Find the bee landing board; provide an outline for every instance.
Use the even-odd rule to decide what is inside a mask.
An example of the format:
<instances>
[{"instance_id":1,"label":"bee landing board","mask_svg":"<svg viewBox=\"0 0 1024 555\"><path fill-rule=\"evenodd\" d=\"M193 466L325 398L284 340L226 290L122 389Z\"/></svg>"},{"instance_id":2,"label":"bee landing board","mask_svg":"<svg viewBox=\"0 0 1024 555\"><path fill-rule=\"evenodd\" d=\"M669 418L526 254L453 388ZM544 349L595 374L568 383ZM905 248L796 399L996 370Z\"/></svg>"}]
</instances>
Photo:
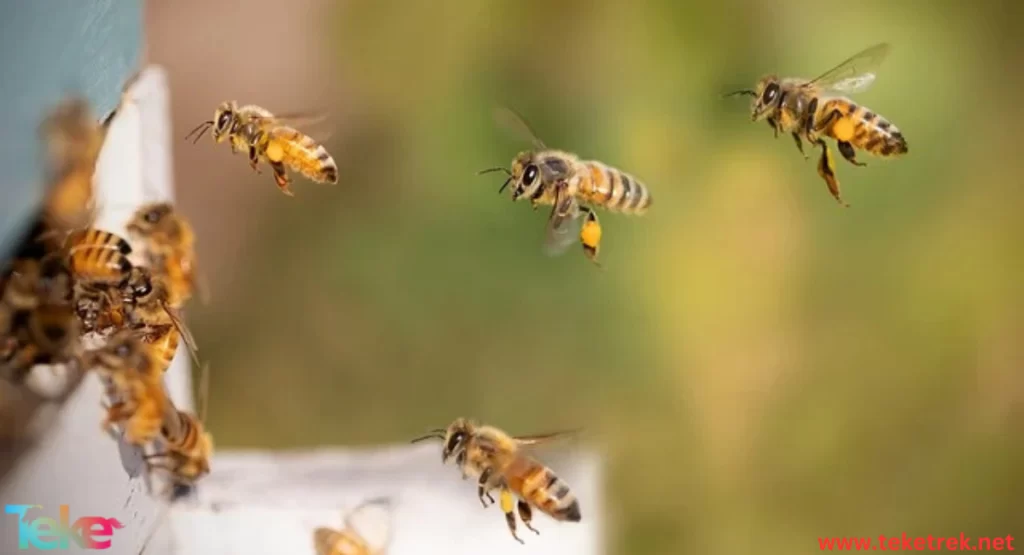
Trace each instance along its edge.
<instances>
[{"instance_id":1,"label":"bee landing board","mask_svg":"<svg viewBox=\"0 0 1024 555\"><path fill-rule=\"evenodd\" d=\"M95 375L89 372L76 392L64 405L33 448L20 454L15 467L0 484L0 498L8 503L38 504L44 506L28 514L28 519L43 517L58 518L60 505L68 505L71 521L83 516L115 518L125 526L113 534L111 546L104 552L110 555L135 555L158 519L161 505L147 495L141 475L143 468L139 452L115 441L101 431L103 386ZM142 71L128 89L117 114L112 121L97 163L94 183L98 216L94 226L125 236L125 224L134 210L144 202L172 199L171 138L167 76L161 68L151 66ZM189 358L182 344L163 380L176 406L192 407ZM16 518L8 515L0 521L0 553L13 548L18 531ZM31 375L41 390L51 388L55 377L45 368L36 368ZM71 545L70 553L88 552ZM93 114L101 118L107 114Z\"/></svg>"},{"instance_id":2,"label":"bee landing board","mask_svg":"<svg viewBox=\"0 0 1024 555\"><path fill-rule=\"evenodd\" d=\"M146 555L222 555L226 553L314 555L313 530L322 525L340 530L344 515L367 500L388 497L391 510L387 555L524 555L603 555L603 534L606 527L602 507L600 457L577 447L542 458L573 488L581 503L582 520L578 523L557 522L535 510L533 524L540 532L538 536L519 523L517 533L526 545L518 544L509 533L499 506L482 507L477 498L475 482L462 479L454 465L442 466L439 445L415 445L364 451L326 450L299 452L218 452L211 463L212 473L204 479L197 496L172 506L145 551Z\"/></svg>"}]
</instances>

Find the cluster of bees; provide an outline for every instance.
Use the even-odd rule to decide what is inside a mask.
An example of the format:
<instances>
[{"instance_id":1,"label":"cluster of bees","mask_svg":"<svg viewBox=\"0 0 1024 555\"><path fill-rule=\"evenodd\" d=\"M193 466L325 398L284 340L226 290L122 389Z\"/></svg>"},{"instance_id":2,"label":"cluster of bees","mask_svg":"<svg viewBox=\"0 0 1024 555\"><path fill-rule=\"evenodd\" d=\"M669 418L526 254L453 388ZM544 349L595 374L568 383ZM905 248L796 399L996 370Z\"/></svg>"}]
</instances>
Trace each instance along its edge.
<instances>
[{"instance_id":1,"label":"cluster of bees","mask_svg":"<svg viewBox=\"0 0 1024 555\"><path fill-rule=\"evenodd\" d=\"M91 179L103 133L102 126L89 119L83 103L65 105L45 124L53 171L50 195L35 228L3 274L0 303L0 375L17 384L38 364L61 364L100 375L111 400L103 426L106 431L120 426L125 440L147 450L150 467L166 470L176 484L191 484L208 472L213 441L197 416L177 410L166 394L161 378L182 340L194 355L197 348L178 314L195 289L193 235L187 222L167 202L141 206L127 226L131 241L91 227ZM867 90L891 47L883 43L861 51L815 79L764 77L754 87L729 94L752 96L751 119L767 121L775 134L790 133L802 154L805 142L822 150L816 168L835 200L843 205L833 154L824 138L834 139L843 158L858 167L857 150L885 158L906 154L908 145L899 130L887 120L844 96ZM577 240L586 258L597 264L602 232L595 208L631 215L643 215L653 202L649 188L633 176L608 165L545 146L522 117L507 108L497 112L498 123L533 145L513 159L510 166L482 170L507 174L499 193L510 187L512 200L528 199L534 209L551 205L543 246L550 255L564 252ZM510 532L518 542L517 521L533 532L533 509L559 521L580 522L581 508L570 487L550 469L528 454L526 448L571 434L567 432L514 437L497 428L461 418L416 440L441 439L443 464L454 462L465 479L474 478L482 506L498 503ZM291 197L289 168L316 182L337 183L338 167L325 148L298 128L312 116L276 115L258 106L226 102L187 136L197 142L208 130L216 143L227 141L233 153L245 152L254 172L264 163L270 166L277 188ZM351 518L387 505L370 501L351 515L342 531L319 527L313 535L319 555L377 554L383 547L363 538ZM101 346L86 349L82 339L89 333L103 338Z\"/></svg>"},{"instance_id":2,"label":"cluster of bees","mask_svg":"<svg viewBox=\"0 0 1024 555\"><path fill-rule=\"evenodd\" d=\"M127 223L127 238L93 227L95 219L94 170L112 115L102 123L92 117L86 101L73 97L54 109L41 126L47 159L48 189L43 207L11 258L4 261L0 278L0 376L14 387L29 390L32 373L60 368L73 377L60 398L66 398L86 373L94 372L105 386L106 414L101 428L116 439L118 429L126 442L142 450L149 471L163 471L171 488L190 485L208 472L213 440L197 415L177 409L165 390L163 378L181 341L195 354L197 348L179 313L195 291L194 238L190 224L166 201L140 205Z\"/></svg>"}]
</instances>

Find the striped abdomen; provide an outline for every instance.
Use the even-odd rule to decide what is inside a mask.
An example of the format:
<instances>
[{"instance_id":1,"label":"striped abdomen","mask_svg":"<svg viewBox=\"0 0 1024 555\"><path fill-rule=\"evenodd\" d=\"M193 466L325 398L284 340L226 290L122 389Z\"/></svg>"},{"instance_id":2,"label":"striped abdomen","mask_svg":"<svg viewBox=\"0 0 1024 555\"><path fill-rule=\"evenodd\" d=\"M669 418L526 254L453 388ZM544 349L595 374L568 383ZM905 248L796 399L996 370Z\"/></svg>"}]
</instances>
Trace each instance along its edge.
<instances>
[{"instance_id":1,"label":"striped abdomen","mask_svg":"<svg viewBox=\"0 0 1024 555\"><path fill-rule=\"evenodd\" d=\"M281 162L310 179L318 182L337 183L337 165L325 148L309 136L289 127L278 127L269 131L266 135L264 152L268 159L274 162Z\"/></svg>"},{"instance_id":2,"label":"striped abdomen","mask_svg":"<svg viewBox=\"0 0 1024 555\"><path fill-rule=\"evenodd\" d=\"M519 456L508 465L503 473L507 486L524 500L556 520L578 522L581 517L578 501L566 483L555 475L551 470L533 459L525 456Z\"/></svg>"},{"instance_id":3,"label":"striped abdomen","mask_svg":"<svg viewBox=\"0 0 1024 555\"><path fill-rule=\"evenodd\" d=\"M184 411L178 411L172 408L165 416L164 434L169 447L180 454L187 455L197 450L201 443L204 430L196 417Z\"/></svg>"},{"instance_id":4,"label":"striped abdomen","mask_svg":"<svg viewBox=\"0 0 1024 555\"><path fill-rule=\"evenodd\" d=\"M89 281L113 283L120 282L125 278L132 267L127 255L131 253L131 247L124 239L112 233L92 228L75 232L68 238L70 270L77 278Z\"/></svg>"},{"instance_id":5,"label":"striped abdomen","mask_svg":"<svg viewBox=\"0 0 1024 555\"><path fill-rule=\"evenodd\" d=\"M163 373L167 371L176 353L176 350L180 341L180 332L172 325L163 335L158 337L150 346L154 358L156 363Z\"/></svg>"},{"instance_id":6,"label":"striped abdomen","mask_svg":"<svg viewBox=\"0 0 1024 555\"><path fill-rule=\"evenodd\" d=\"M585 161L580 164L587 169L580 181L579 194L589 203L603 207L610 211L631 214L643 214L650 205L652 199L647 187L630 175L597 161Z\"/></svg>"},{"instance_id":7,"label":"striped abdomen","mask_svg":"<svg viewBox=\"0 0 1024 555\"><path fill-rule=\"evenodd\" d=\"M847 142L856 148L881 157L894 157L907 153L908 149L906 141L899 129L886 119L864 107L842 98L837 98L826 101L819 117L826 118L836 110L841 115L831 123L825 133L838 141Z\"/></svg>"},{"instance_id":8,"label":"striped abdomen","mask_svg":"<svg viewBox=\"0 0 1024 555\"><path fill-rule=\"evenodd\" d=\"M370 555L371 552L364 542L353 534L348 531L339 531L324 527L321 527L314 530L314 546L318 555Z\"/></svg>"}]
</instances>

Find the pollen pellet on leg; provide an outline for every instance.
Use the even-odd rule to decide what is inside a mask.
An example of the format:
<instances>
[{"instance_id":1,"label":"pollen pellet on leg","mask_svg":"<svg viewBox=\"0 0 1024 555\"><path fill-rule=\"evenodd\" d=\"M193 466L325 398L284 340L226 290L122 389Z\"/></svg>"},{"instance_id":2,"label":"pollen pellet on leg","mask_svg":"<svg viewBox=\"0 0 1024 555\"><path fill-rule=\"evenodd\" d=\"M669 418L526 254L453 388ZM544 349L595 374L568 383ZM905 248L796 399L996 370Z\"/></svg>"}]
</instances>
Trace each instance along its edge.
<instances>
[{"instance_id":1,"label":"pollen pellet on leg","mask_svg":"<svg viewBox=\"0 0 1024 555\"><path fill-rule=\"evenodd\" d=\"M854 135L854 127L853 122L850 118L844 117L832 124L832 136L838 141L842 141L849 142Z\"/></svg>"},{"instance_id":2,"label":"pollen pellet on leg","mask_svg":"<svg viewBox=\"0 0 1024 555\"><path fill-rule=\"evenodd\" d=\"M581 228L581 242L585 245L593 247L599 245L601 239L602 231L600 226L596 221L588 219Z\"/></svg>"},{"instance_id":3,"label":"pollen pellet on leg","mask_svg":"<svg viewBox=\"0 0 1024 555\"><path fill-rule=\"evenodd\" d=\"M268 159L272 161L277 162L281 161L284 155L284 151L281 145L275 142L271 142L267 147L265 153Z\"/></svg>"}]
</instances>

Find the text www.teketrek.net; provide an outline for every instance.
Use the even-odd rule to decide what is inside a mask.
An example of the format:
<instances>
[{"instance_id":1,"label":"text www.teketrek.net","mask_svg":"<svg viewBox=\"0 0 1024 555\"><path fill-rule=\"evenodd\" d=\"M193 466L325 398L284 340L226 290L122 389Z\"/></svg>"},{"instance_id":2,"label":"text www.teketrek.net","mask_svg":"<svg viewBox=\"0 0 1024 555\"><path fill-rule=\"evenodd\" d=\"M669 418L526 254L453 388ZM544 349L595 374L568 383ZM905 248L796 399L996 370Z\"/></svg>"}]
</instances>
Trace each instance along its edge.
<instances>
[{"instance_id":1,"label":"text www.teketrek.net","mask_svg":"<svg viewBox=\"0 0 1024 555\"><path fill-rule=\"evenodd\" d=\"M1014 537L1009 535L997 537L981 537L973 538L962 533L954 537L942 536L909 536L904 533L900 536L854 537L818 538L819 546L822 551L1015 551Z\"/></svg>"}]
</instances>

